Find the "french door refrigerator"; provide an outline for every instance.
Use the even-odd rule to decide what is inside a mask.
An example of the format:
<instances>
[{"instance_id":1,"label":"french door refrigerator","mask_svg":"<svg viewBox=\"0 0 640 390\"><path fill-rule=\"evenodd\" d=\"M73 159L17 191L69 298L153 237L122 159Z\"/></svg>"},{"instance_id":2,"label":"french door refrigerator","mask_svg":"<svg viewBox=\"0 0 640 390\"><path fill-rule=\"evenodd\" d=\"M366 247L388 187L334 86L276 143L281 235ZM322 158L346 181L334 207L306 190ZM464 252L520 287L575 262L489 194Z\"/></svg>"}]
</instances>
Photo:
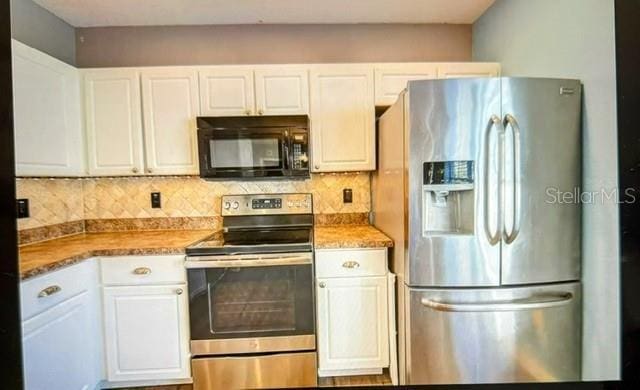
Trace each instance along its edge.
<instances>
[{"instance_id":1,"label":"french door refrigerator","mask_svg":"<svg viewBox=\"0 0 640 390\"><path fill-rule=\"evenodd\" d=\"M581 83L575 80L520 78L484 78L411 81L394 105L383 114L378 123L378 169L373 178L373 223L396 241L390 263L397 276L399 369L401 384L485 383L581 380L581 208L576 196L581 183Z\"/></svg>"}]
</instances>

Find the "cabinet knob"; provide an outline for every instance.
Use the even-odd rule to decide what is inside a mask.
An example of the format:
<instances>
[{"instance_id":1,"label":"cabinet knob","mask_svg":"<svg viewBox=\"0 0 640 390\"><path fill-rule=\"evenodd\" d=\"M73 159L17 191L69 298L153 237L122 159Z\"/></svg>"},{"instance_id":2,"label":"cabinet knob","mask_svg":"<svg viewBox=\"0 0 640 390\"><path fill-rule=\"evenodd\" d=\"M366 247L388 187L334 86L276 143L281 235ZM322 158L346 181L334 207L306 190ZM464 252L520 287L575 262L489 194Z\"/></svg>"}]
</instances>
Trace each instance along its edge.
<instances>
[{"instance_id":1,"label":"cabinet knob","mask_svg":"<svg viewBox=\"0 0 640 390\"><path fill-rule=\"evenodd\" d=\"M258 112L259 115L263 115L264 113L264 112L261 108Z\"/></svg>"},{"instance_id":2,"label":"cabinet knob","mask_svg":"<svg viewBox=\"0 0 640 390\"><path fill-rule=\"evenodd\" d=\"M61 291L61 287L57 285L54 285L47 287L39 292L38 294L38 298L43 298L52 295Z\"/></svg>"},{"instance_id":3,"label":"cabinet knob","mask_svg":"<svg viewBox=\"0 0 640 390\"><path fill-rule=\"evenodd\" d=\"M248 108L245 112L246 115L251 115L251 110L249 109Z\"/></svg>"},{"instance_id":4,"label":"cabinet knob","mask_svg":"<svg viewBox=\"0 0 640 390\"><path fill-rule=\"evenodd\" d=\"M176 292L177 295L181 295L183 293L183 289L177 289Z\"/></svg>"},{"instance_id":5,"label":"cabinet knob","mask_svg":"<svg viewBox=\"0 0 640 390\"><path fill-rule=\"evenodd\" d=\"M326 284L325 282L320 282L319 285L320 288L325 288Z\"/></svg>"},{"instance_id":6,"label":"cabinet knob","mask_svg":"<svg viewBox=\"0 0 640 390\"><path fill-rule=\"evenodd\" d=\"M153 169L151 168L147 168L147 173L151 173L149 174L153 173Z\"/></svg>"},{"instance_id":7,"label":"cabinet knob","mask_svg":"<svg viewBox=\"0 0 640 390\"><path fill-rule=\"evenodd\" d=\"M133 167L135 168L132 168L132 172L135 174L137 174L139 171L137 167Z\"/></svg>"},{"instance_id":8,"label":"cabinet knob","mask_svg":"<svg viewBox=\"0 0 640 390\"><path fill-rule=\"evenodd\" d=\"M147 267L138 267L133 270L133 274L138 275L147 275L151 273L151 269Z\"/></svg>"},{"instance_id":9,"label":"cabinet knob","mask_svg":"<svg viewBox=\"0 0 640 390\"><path fill-rule=\"evenodd\" d=\"M314 167L317 171L318 169L319 171L320 167L319 165L315 165Z\"/></svg>"}]
</instances>

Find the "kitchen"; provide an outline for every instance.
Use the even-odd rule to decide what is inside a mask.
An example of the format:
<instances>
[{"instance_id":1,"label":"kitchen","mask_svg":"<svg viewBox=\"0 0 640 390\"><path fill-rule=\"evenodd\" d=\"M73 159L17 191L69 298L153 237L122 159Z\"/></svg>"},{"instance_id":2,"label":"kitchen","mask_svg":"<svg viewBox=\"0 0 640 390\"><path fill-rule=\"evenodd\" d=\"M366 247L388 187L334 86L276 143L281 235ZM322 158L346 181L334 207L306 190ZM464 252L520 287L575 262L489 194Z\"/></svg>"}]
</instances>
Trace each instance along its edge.
<instances>
[{"instance_id":1,"label":"kitchen","mask_svg":"<svg viewBox=\"0 0 640 390\"><path fill-rule=\"evenodd\" d=\"M527 192L527 184L564 187L605 185L606 163L592 163L612 151L603 134L602 101L592 94L610 63L576 64L571 59L561 71L532 59L534 70L517 70L510 52L501 53L493 21L511 11L509 1L464 1L454 7L433 1L435 12L407 0L401 16L380 21L389 5L353 11L354 21L332 12L331 24L321 25L318 8L306 13L295 7L279 14L263 8L229 9L220 16L194 11L178 13L175 5L148 10L114 0L82 8L74 1L15 1L13 58L24 363L27 388L102 388L190 384L195 388L244 388L357 384L417 384L600 380L618 377L616 313L606 325L597 318L618 300L600 287L607 276L590 259L612 251L593 242L610 204L531 208L528 220L518 221L516 209L530 206L519 199L544 201ZM424 317L416 334L410 289L501 286L505 294L481 299L535 305L539 317L547 309L570 329L544 335L556 340L567 365L560 367L550 356L561 352L547 345L535 345L522 369L514 369L507 348L519 348L517 342L495 351L506 356L503 369L477 374L488 355L455 349L491 340L492 334L479 333L461 343L437 343L447 329L466 328L464 317ZM552 260L554 248L562 248L559 274L540 272L533 261L525 279L508 261L506 241L519 239L525 245L513 251ZM539 145L528 137L526 128L537 127L517 100L531 91L531 101L547 102L530 110L556 118L560 124L545 123L550 133L562 128L568 134ZM66 32L54 45L24 28L35 17ZM611 342L610 367L604 366L591 344L596 336ZM517 164L517 143L547 163L533 168ZM445 295L417 299L432 307L469 298ZM445 129L411 141L421 122L405 118L429 118L423 126ZM420 258L416 248L432 254L405 271L398 259ZM419 168L405 166L424 139L431 140L420 153ZM531 297L512 291L531 282L543 289ZM579 282L561 291L544 292L544 283ZM508 153L479 147L496 141L506 137ZM402 170L422 173L403 192ZM487 229L490 243L505 228L505 244L479 244ZM584 17L598 15L612 7L592 4ZM492 155L515 157L503 170L498 158L484 161ZM404 236L403 225L415 225L423 234ZM546 215L551 222L531 224L531 215ZM411 13L424 15L418 24L404 24ZM540 91L546 82L555 93L540 99ZM581 80L520 80L511 76ZM536 238L550 242L538 253ZM562 166L565 176L551 174L554 166ZM470 126L478 126L477 137L468 137ZM535 229L544 227L549 234L537 237ZM533 10L543 13L554 6L547 4ZM417 363L453 358L433 365ZM419 202L402 204L420 193ZM506 331L494 337L519 337ZM493 139L481 141L486 128ZM574 52L583 47L569 41ZM551 328L554 319L542 317Z\"/></svg>"}]
</instances>

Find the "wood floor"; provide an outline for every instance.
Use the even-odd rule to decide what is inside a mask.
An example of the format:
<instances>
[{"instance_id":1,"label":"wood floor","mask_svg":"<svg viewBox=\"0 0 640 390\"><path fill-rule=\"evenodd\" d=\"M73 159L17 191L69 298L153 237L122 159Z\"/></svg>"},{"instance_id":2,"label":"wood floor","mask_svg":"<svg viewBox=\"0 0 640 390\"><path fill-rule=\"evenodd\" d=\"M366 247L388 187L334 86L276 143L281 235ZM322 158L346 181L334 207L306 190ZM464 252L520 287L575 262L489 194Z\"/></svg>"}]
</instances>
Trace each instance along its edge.
<instances>
[{"instance_id":1,"label":"wood floor","mask_svg":"<svg viewBox=\"0 0 640 390\"><path fill-rule=\"evenodd\" d=\"M344 387L367 386L391 386L391 381L387 371L381 375L368 375L352 376L332 377L318 378L318 386L323 388L330 387ZM149 387L128 388L122 390L192 390L192 385L187 384L185 385L153 386Z\"/></svg>"}]
</instances>

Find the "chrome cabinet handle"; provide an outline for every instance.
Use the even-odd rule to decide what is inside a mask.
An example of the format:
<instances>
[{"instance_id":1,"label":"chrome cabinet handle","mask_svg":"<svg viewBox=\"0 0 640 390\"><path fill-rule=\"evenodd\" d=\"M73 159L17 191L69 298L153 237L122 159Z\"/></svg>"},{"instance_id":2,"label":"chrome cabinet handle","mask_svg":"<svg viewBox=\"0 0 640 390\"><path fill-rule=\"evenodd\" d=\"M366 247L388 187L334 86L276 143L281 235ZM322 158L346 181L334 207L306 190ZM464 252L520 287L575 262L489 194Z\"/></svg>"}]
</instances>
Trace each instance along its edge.
<instances>
[{"instance_id":1,"label":"chrome cabinet handle","mask_svg":"<svg viewBox=\"0 0 640 390\"><path fill-rule=\"evenodd\" d=\"M38 298L42 298L50 296L59 292L62 290L60 286L56 285L52 285L52 286L47 287L42 290L38 293Z\"/></svg>"},{"instance_id":2,"label":"chrome cabinet handle","mask_svg":"<svg viewBox=\"0 0 640 390\"><path fill-rule=\"evenodd\" d=\"M342 267L351 269L360 267L360 264L356 261L345 261L342 265Z\"/></svg>"},{"instance_id":3,"label":"chrome cabinet handle","mask_svg":"<svg viewBox=\"0 0 640 390\"><path fill-rule=\"evenodd\" d=\"M151 273L152 272L150 268L146 267L138 267L133 270L133 274L138 275L147 275Z\"/></svg>"},{"instance_id":4,"label":"chrome cabinet handle","mask_svg":"<svg viewBox=\"0 0 640 390\"><path fill-rule=\"evenodd\" d=\"M535 295L527 298L504 301L495 301L468 303L443 302L426 298L421 298L421 304L436 311L453 312L485 312L530 310L548 308L560 306L567 304L573 299L573 294L568 292L564 293L556 294Z\"/></svg>"},{"instance_id":5,"label":"chrome cabinet handle","mask_svg":"<svg viewBox=\"0 0 640 390\"><path fill-rule=\"evenodd\" d=\"M177 295L181 295L183 293L183 289L179 289L181 288L178 289L175 291Z\"/></svg>"},{"instance_id":6,"label":"chrome cabinet handle","mask_svg":"<svg viewBox=\"0 0 640 390\"><path fill-rule=\"evenodd\" d=\"M504 146L504 130L500 119L497 115L492 115L486 127L483 138L484 142L484 149L483 147L484 159L483 166L484 172L483 189L480 194L484 199L483 203L484 223L484 231L491 246L496 245L500 240L503 220L502 215L502 178L503 174L502 163L502 158ZM490 153L490 138L491 132L495 125L498 129L498 187L499 185L496 211L497 215L496 222L497 224L495 233L491 232L489 217L489 210L490 202L489 189L490 185L489 180L490 162L491 164Z\"/></svg>"},{"instance_id":7,"label":"chrome cabinet handle","mask_svg":"<svg viewBox=\"0 0 640 390\"><path fill-rule=\"evenodd\" d=\"M319 285L320 288L325 288L326 284L325 282L320 282Z\"/></svg>"},{"instance_id":8,"label":"chrome cabinet handle","mask_svg":"<svg viewBox=\"0 0 640 390\"><path fill-rule=\"evenodd\" d=\"M520 139L520 128L516 119L512 115L507 114L504 119L505 132L508 125L512 129L513 149L513 162L514 166L513 171L513 187L512 200L513 204L512 229L509 234L506 230L506 223L503 222L503 239L507 244L511 244L515 240L519 233L520 227L521 203L521 185L520 180L521 174L520 170L521 166L520 158L521 154Z\"/></svg>"}]
</instances>

